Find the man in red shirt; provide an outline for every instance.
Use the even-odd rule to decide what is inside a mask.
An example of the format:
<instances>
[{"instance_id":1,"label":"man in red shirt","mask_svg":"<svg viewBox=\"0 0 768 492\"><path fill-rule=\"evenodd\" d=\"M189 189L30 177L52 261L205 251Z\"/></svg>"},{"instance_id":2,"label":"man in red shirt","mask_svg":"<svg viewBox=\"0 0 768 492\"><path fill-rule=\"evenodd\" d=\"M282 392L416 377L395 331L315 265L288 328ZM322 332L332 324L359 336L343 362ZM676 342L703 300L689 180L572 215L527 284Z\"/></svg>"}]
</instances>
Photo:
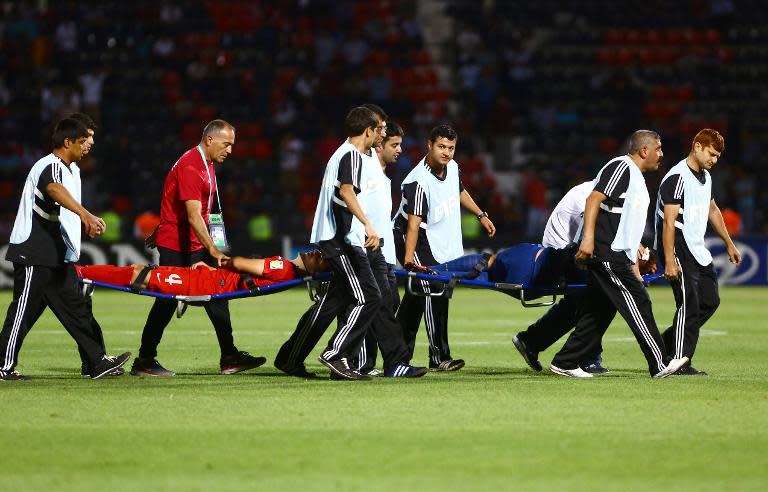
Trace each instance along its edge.
<instances>
[{"instance_id":1,"label":"man in red shirt","mask_svg":"<svg viewBox=\"0 0 768 492\"><path fill-rule=\"evenodd\" d=\"M188 267L203 260L207 254L218 267L229 259L214 243L208 230L210 213L217 191L214 163L222 164L231 152L235 139L235 128L224 120L217 119L210 122L205 126L200 144L183 154L169 172L164 184L161 205L161 221L154 233L147 238L147 246L159 248L159 265ZM176 302L166 299L156 299L149 313L143 332L139 356L134 360L131 375L144 376L169 377L176 374L165 368L155 359L160 341L165 328L173 317ZM222 299L205 303L204 307L214 327L221 351L220 369L222 374L232 374L257 367L267 361L264 357L254 357L246 352L238 351L234 344L228 303Z\"/></svg>"},{"instance_id":2,"label":"man in red shirt","mask_svg":"<svg viewBox=\"0 0 768 492\"><path fill-rule=\"evenodd\" d=\"M289 261L280 256L257 259L234 257L222 264L222 268L213 268L203 262L196 263L190 267L166 266L153 267L136 264L122 267L111 265L100 265L76 266L78 277L106 283L167 294L192 296L220 294L288 281L304 276L328 270L328 266L319 250L314 250L308 253L302 253L296 258Z\"/></svg>"}]
</instances>

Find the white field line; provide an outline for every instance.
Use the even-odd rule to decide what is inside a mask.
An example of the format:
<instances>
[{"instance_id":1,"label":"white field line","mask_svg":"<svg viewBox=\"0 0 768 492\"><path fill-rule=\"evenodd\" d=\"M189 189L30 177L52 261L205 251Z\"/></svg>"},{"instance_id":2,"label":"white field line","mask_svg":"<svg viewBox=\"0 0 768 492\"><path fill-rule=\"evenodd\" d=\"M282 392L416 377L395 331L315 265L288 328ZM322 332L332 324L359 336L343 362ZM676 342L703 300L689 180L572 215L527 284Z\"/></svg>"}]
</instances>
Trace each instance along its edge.
<instances>
[{"instance_id":1,"label":"white field line","mask_svg":"<svg viewBox=\"0 0 768 492\"><path fill-rule=\"evenodd\" d=\"M511 334L505 333L496 333L486 334L470 332L450 332L450 337L454 339L450 345L461 346L506 345L511 344ZM287 337L289 333L285 331L263 330L255 330L248 335L271 336L279 335ZM635 342L634 337L617 335L610 335L603 338L603 342ZM724 331L701 329L700 336L708 337L725 336L729 333ZM69 335L63 328L60 330L34 330L34 333L45 335ZM108 330L107 334L134 335L141 335L141 330ZM181 330L184 334L205 335L214 333L212 328L209 330ZM494 340L455 340L455 338L465 338L463 337L484 338L492 337ZM427 342L417 341L416 346L428 346Z\"/></svg>"}]
</instances>

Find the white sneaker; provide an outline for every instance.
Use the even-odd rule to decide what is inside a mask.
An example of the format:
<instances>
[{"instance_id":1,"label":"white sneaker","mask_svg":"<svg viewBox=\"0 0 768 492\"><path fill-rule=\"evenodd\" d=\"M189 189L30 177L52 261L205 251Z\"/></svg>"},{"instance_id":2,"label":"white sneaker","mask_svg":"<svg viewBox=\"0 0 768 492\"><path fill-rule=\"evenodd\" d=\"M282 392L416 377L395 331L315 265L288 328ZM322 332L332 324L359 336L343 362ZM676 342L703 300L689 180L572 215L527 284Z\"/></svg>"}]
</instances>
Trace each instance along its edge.
<instances>
[{"instance_id":1,"label":"white sneaker","mask_svg":"<svg viewBox=\"0 0 768 492\"><path fill-rule=\"evenodd\" d=\"M578 378L592 378L593 375L583 370L579 366L574 369L562 369L555 366L551 363L550 368L551 372L562 376Z\"/></svg>"},{"instance_id":2,"label":"white sneaker","mask_svg":"<svg viewBox=\"0 0 768 492\"><path fill-rule=\"evenodd\" d=\"M384 375L384 371L380 370L376 368L374 368L367 372L366 374L373 377L376 377Z\"/></svg>"},{"instance_id":3,"label":"white sneaker","mask_svg":"<svg viewBox=\"0 0 768 492\"><path fill-rule=\"evenodd\" d=\"M671 360L667 366L661 371L654 375L653 374L653 378L664 378L673 374L674 374L687 365L690 359L687 357L682 357L680 358L676 358Z\"/></svg>"}]
</instances>

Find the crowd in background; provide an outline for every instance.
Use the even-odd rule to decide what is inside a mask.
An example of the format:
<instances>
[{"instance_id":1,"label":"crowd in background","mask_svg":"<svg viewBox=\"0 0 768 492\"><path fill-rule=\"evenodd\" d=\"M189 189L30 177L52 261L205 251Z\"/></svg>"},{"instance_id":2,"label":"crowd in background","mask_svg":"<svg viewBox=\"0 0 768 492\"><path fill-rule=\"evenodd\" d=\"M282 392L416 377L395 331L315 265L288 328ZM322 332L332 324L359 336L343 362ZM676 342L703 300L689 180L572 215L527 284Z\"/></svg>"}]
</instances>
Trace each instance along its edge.
<instances>
[{"instance_id":1,"label":"crowd in background","mask_svg":"<svg viewBox=\"0 0 768 492\"><path fill-rule=\"evenodd\" d=\"M759 168L767 136L765 75L768 70L768 20L756 1L682 1L672 10L665 2L596 0L591 2L411 1L400 0L184 1L0 1L0 210L0 238L9 238L23 180L32 164L49 150L50 127L63 113L87 112L99 123L94 150L81 165L84 178L83 202L114 224L106 240L140 239L158 218L162 180L178 155L198 142L204 123L220 116L238 128L234 153L218 171L223 209L232 241L267 240L284 235L306 242L324 166L343 134L341 124L349 108L368 101L382 106L406 131L402 154L392 177L395 187L425 152L425 134L438 123L451 123L460 135L456 157L465 184L482 208L492 216L504 244L539 238L550 209L569 187L592 177L607 159L622 152L622 140L637 128L653 128L662 135L666 165L646 178L652 193L666 170L687 154L692 135L705 126L724 133L727 147L715 170L716 200L739 220L742 234L768 234L768 178Z\"/></svg>"}]
</instances>

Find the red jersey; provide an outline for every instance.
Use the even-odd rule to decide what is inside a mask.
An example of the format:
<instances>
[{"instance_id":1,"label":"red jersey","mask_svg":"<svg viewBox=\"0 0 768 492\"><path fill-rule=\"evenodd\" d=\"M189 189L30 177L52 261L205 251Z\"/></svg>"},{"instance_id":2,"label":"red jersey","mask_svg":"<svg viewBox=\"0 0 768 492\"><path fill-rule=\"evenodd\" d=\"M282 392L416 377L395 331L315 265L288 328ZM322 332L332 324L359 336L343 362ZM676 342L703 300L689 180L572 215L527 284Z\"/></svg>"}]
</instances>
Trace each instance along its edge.
<instances>
[{"instance_id":1,"label":"red jersey","mask_svg":"<svg viewBox=\"0 0 768 492\"><path fill-rule=\"evenodd\" d=\"M243 281L241 274L224 269L211 270L205 267L193 269L189 267L167 266L160 266L148 272L148 291L157 292L173 295L187 295L191 296L219 294L249 289L248 285ZM75 265L76 273L80 277L115 285L130 286L134 270L133 266L120 267L111 265L93 265L87 266ZM260 286L288 281L297 277L294 265L289 261L279 256L264 259L264 267L262 277L251 277L255 285Z\"/></svg>"},{"instance_id":2,"label":"red jersey","mask_svg":"<svg viewBox=\"0 0 768 492\"><path fill-rule=\"evenodd\" d=\"M160 224L157 232L156 245L181 252L190 252L204 248L189 225L185 201L194 200L200 201L202 205L201 214L205 223L208 224L211 205L215 199L216 179L212 160L205 163L197 147L193 147L182 155L170 171L164 183L161 203Z\"/></svg>"},{"instance_id":3,"label":"red jersey","mask_svg":"<svg viewBox=\"0 0 768 492\"><path fill-rule=\"evenodd\" d=\"M241 274L224 269L210 270L204 267L200 268L160 266L149 273L149 291L158 292L174 295L190 295L190 296L219 294L250 289L243 280ZM296 278L295 265L279 256L264 259L264 270L261 277L251 277L255 285L262 286L287 281Z\"/></svg>"}]
</instances>

